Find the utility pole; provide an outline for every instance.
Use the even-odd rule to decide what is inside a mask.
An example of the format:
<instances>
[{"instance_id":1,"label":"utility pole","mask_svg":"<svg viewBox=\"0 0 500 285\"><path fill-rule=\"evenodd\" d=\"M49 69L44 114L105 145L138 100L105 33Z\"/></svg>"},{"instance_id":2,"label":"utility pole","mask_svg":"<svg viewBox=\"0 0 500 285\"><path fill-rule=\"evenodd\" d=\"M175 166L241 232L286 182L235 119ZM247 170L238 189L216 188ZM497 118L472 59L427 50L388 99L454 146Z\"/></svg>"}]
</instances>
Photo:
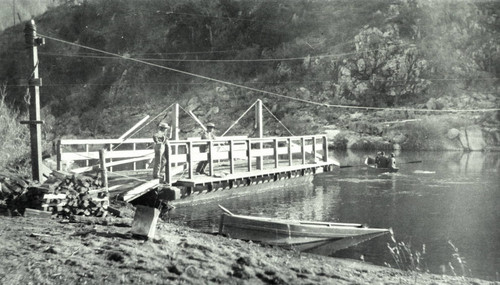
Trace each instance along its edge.
<instances>
[{"instance_id":1,"label":"utility pole","mask_svg":"<svg viewBox=\"0 0 500 285\"><path fill-rule=\"evenodd\" d=\"M40 101L39 86L41 86L41 80L39 77L38 68L39 64L37 47L44 44L44 39L37 37L35 21L31 20L26 23L24 31L25 37L25 41L30 60L33 65L33 70L31 67L32 72L28 80L29 90L29 121L22 121L23 124L29 124L30 132L31 155L32 167L32 179L41 182L43 178L41 169L42 157L41 132L41 124L42 124L40 112Z\"/></svg>"},{"instance_id":2,"label":"utility pole","mask_svg":"<svg viewBox=\"0 0 500 285\"><path fill-rule=\"evenodd\" d=\"M16 22L16 0L14 0L12 1L13 21L13 26L15 26Z\"/></svg>"}]
</instances>

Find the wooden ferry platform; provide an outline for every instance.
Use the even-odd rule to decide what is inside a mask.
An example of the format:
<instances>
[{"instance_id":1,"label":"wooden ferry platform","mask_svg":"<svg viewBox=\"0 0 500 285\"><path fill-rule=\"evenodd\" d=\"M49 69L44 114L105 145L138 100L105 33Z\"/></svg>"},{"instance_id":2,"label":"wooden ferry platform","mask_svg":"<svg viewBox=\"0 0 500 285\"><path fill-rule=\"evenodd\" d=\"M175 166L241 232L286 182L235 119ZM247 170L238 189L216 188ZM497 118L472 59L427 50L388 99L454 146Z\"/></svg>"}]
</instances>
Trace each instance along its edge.
<instances>
[{"instance_id":1,"label":"wooden ferry platform","mask_svg":"<svg viewBox=\"0 0 500 285\"><path fill-rule=\"evenodd\" d=\"M249 138L242 136L222 137L212 140L193 138L182 140L178 138L178 130L174 130L174 137L166 143L166 157L168 162L165 166L165 176L161 179L152 179L152 169L148 166L154 157L154 153L151 147L153 143L152 138L126 138L125 135L117 139L60 140L58 144L58 169L62 169L69 160L81 166L70 170L75 173L82 173L88 171L99 171L105 176L110 192L126 201L131 201L150 190L155 188L167 193L167 199L172 200L182 199L202 193L210 193L218 190L244 187L264 183L276 183L280 181L332 171L338 163L328 158L328 143L325 135ZM195 173L197 165L202 162L208 165L203 173ZM173 128L177 127L179 123L173 122ZM258 121L262 125L261 116Z\"/></svg>"}]
</instances>

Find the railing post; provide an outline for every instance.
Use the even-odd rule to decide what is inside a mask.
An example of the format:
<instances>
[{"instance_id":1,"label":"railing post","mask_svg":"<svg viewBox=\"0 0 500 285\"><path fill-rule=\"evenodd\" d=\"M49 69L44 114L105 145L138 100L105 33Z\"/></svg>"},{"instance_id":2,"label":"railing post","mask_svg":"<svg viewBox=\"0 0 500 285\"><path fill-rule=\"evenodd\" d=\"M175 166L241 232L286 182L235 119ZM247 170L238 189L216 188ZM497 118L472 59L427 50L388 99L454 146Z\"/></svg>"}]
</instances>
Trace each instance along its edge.
<instances>
[{"instance_id":1,"label":"railing post","mask_svg":"<svg viewBox=\"0 0 500 285\"><path fill-rule=\"evenodd\" d=\"M302 164L304 165L306 161L305 154L305 138L303 137L301 137L301 150L302 160Z\"/></svg>"},{"instance_id":2,"label":"railing post","mask_svg":"<svg viewBox=\"0 0 500 285\"><path fill-rule=\"evenodd\" d=\"M207 156L208 154L209 170L210 176L213 176L213 168L214 170L213 163L213 156L212 152L214 148L213 146L213 142L211 139L208 144L208 151Z\"/></svg>"},{"instance_id":3,"label":"railing post","mask_svg":"<svg viewBox=\"0 0 500 285\"><path fill-rule=\"evenodd\" d=\"M113 144L109 144L108 149L109 151L113 151ZM110 172L113 172L113 167L110 167ZM110 162L113 162L113 160L114 159L110 158Z\"/></svg>"},{"instance_id":4,"label":"railing post","mask_svg":"<svg viewBox=\"0 0 500 285\"><path fill-rule=\"evenodd\" d=\"M278 168L279 167L279 163L278 146L278 140L276 137L274 140L274 146L273 144L274 150L274 164L275 168Z\"/></svg>"},{"instance_id":5,"label":"railing post","mask_svg":"<svg viewBox=\"0 0 500 285\"><path fill-rule=\"evenodd\" d=\"M251 149L251 144L250 140L246 140L247 148L247 166L248 172L252 171L252 163L251 156L252 158Z\"/></svg>"},{"instance_id":6,"label":"railing post","mask_svg":"<svg viewBox=\"0 0 500 285\"><path fill-rule=\"evenodd\" d=\"M60 171L61 171L62 165L61 166L62 154L62 150L61 141L60 138L57 142L57 147L56 145L57 151L56 149L57 163L57 170Z\"/></svg>"},{"instance_id":7,"label":"railing post","mask_svg":"<svg viewBox=\"0 0 500 285\"><path fill-rule=\"evenodd\" d=\"M85 148L86 156L89 157L88 152L89 154L89 145L87 144L85 144ZM86 159L85 162L85 166L89 166L89 159Z\"/></svg>"},{"instance_id":8,"label":"railing post","mask_svg":"<svg viewBox=\"0 0 500 285\"><path fill-rule=\"evenodd\" d=\"M229 155L228 153L230 169L230 174L233 174L234 172L234 157L233 153L234 149L234 142L235 141L231 140L229 142Z\"/></svg>"},{"instance_id":9,"label":"railing post","mask_svg":"<svg viewBox=\"0 0 500 285\"><path fill-rule=\"evenodd\" d=\"M323 161L326 162L328 161L328 148L327 137L325 136L323 136Z\"/></svg>"},{"instance_id":10,"label":"railing post","mask_svg":"<svg viewBox=\"0 0 500 285\"><path fill-rule=\"evenodd\" d=\"M170 185L171 183L171 163L170 161L171 147L170 143L167 141L165 148L164 156L166 157L165 169L164 182Z\"/></svg>"},{"instance_id":11,"label":"railing post","mask_svg":"<svg viewBox=\"0 0 500 285\"><path fill-rule=\"evenodd\" d=\"M106 149L100 149L99 152L100 165L102 180L103 184L106 189L108 188L108 179L106 163Z\"/></svg>"},{"instance_id":12,"label":"railing post","mask_svg":"<svg viewBox=\"0 0 500 285\"><path fill-rule=\"evenodd\" d=\"M260 155L256 157L256 169L261 170L265 169L264 168L264 157L261 155ZM263 149L263 143L261 142L259 142L257 147L261 152Z\"/></svg>"},{"instance_id":13,"label":"railing post","mask_svg":"<svg viewBox=\"0 0 500 285\"><path fill-rule=\"evenodd\" d=\"M316 138L314 135L312 138L312 153L314 162L316 162Z\"/></svg>"},{"instance_id":14,"label":"railing post","mask_svg":"<svg viewBox=\"0 0 500 285\"><path fill-rule=\"evenodd\" d=\"M192 142L188 141L187 144L187 153L188 173L188 177L190 180L193 176L193 158L192 153L193 149Z\"/></svg>"},{"instance_id":15,"label":"railing post","mask_svg":"<svg viewBox=\"0 0 500 285\"><path fill-rule=\"evenodd\" d=\"M288 154L289 166L292 166L293 155L292 150L292 139L290 138L287 139L288 147Z\"/></svg>"},{"instance_id":16,"label":"railing post","mask_svg":"<svg viewBox=\"0 0 500 285\"><path fill-rule=\"evenodd\" d=\"M133 162L133 171L136 171L137 169L137 163L135 162ZM132 150L135 151L136 149L136 145L135 141L132 145Z\"/></svg>"}]
</instances>

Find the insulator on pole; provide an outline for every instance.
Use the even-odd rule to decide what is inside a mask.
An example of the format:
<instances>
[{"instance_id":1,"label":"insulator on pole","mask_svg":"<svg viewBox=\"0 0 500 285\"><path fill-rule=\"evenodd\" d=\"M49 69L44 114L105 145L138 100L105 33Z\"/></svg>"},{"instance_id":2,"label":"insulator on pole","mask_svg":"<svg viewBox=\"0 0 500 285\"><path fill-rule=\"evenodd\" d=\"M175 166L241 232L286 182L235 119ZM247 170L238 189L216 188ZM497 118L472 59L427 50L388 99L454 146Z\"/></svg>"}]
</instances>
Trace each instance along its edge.
<instances>
[{"instance_id":1,"label":"insulator on pole","mask_svg":"<svg viewBox=\"0 0 500 285\"><path fill-rule=\"evenodd\" d=\"M32 19L25 24L24 32L25 36L25 42L28 47L34 46L36 35L36 25L34 20Z\"/></svg>"},{"instance_id":2,"label":"insulator on pole","mask_svg":"<svg viewBox=\"0 0 500 285\"><path fill-rule=\"evenodd\" d=\"M37 36L37 30L36 25L34 20L32 19L26 23L24 30L25 38L25 42L28 48L31 47L36 46L40 46L45 44L45 39Z\"/></svg>"}]
</instances>

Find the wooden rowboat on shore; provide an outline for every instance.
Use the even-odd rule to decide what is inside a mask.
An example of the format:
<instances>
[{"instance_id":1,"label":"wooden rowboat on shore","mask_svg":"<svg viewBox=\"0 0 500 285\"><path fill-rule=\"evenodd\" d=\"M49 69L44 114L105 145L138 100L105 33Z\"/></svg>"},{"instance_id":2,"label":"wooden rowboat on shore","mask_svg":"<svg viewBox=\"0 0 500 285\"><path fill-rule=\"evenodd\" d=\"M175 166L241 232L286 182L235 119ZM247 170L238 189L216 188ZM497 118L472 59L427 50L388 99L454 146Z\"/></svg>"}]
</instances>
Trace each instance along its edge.
<instances>
[{"instance_id":1,"label":"wooden rowboat on shore","mask_svg":"<svg viewBox=\"0 0 500 285\"><path fill-rule=\"evenodd\" d=\"M219 233L229 237L244 240L249 240L260 243L294 249L301 251L325 255L329 255L336 251L350 247L360 243L392 232L390 229L372 228L365 227L361 224L345 223L335 223L308 221L298 221L261 217L238 215L233 214L221 206L225 213L221 217Z\"/></svg>"},{"instance_id":2,"label":"wooden rowboat on shore","mask_svg":"<svg viewBox=\"0 0 500 285\"><path fill-rule=\"evenodd\" d=\"M399 168L395 168L389 167L385 168L381 167L377 167L377 164L375 163L375 159L371 158L372 157L367 157L364 162L364 163L369 169L374 170L381 173L387 172L391 172L393 173L398 172Z\"/></svg>"}]
</instances>

